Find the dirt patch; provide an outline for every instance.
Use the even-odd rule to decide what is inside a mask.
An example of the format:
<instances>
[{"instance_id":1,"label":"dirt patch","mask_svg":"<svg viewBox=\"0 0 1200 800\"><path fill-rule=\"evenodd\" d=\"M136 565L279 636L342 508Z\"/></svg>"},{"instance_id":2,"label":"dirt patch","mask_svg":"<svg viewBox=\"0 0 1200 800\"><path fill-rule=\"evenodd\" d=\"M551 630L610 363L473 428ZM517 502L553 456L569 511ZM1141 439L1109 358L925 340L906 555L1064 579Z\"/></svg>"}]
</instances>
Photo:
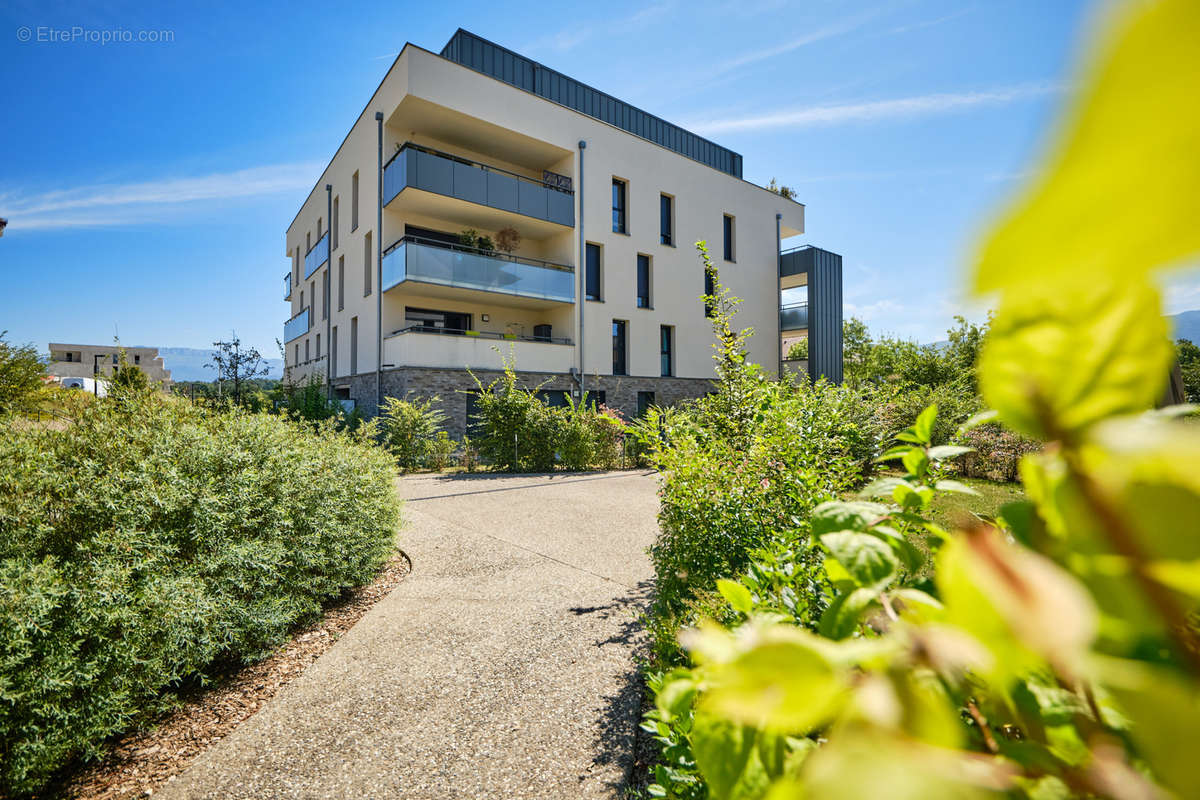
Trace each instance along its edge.
<instances>
[{"instance_id":1,"label":"dirt patch","mask_svg":"<svg viewBox=\"0 0 1200 800\"><path fill-rule=\"evenodd\" d=\"M132 733L114 741L105 759L81 769L64 782L55 794L80 800L112 800L152 795L158 787L184 770L200 754L226 736L273 697L280 688L297 677L397 585L410 572L410 561L399 553L388 562L372 583L351 592L345 599L327 609L322 619L299 631L278 652L264 660L221 676L216 685L187 698L182 706L147 731Z\"/></svg>"}]
</instances>

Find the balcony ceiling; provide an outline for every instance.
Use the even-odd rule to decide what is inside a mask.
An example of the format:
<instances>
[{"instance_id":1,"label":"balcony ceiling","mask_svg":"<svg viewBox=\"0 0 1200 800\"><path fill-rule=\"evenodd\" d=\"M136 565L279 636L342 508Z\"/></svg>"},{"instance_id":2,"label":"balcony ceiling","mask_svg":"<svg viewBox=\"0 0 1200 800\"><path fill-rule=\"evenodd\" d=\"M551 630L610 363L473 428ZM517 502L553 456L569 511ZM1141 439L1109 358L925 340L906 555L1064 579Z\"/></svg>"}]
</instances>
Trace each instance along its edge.
<instances>
[{"instance_id":1,"label":"balcony ceiling","mask_svg":"<svg viewBox=\"0 0 1200 800\"><path fill-rule=\"evenodd\" d=\"M397 138L402 141L421 135L429 136L441 141L536 170L550 168L565 157L573 155L572 151L524 135L412 95L407 95L386 121L387 126L395 130Z\"/></svg>"},{"instance_id":2,"label":"balcony ceiling","mask_svg":"<svg viewBox=\"0 0 1200 800\"><path fill-rule=\"evenodd\" d=\"M526 239L540 240L572 230L565 226L532 217L410 187L402 190L385 208L386 212L399 214L401 218L410 220L417 216L441 219L463 228L473 228L485 232L493 232L508 226L515 228Z\"/></svg>"},{"instance_id":3,"label":"balcony ceiling","mask_svg":"<svg viewBox=\"0 0 1200 800\"><path fill-rule=\"evenodd\" d=\"M529 297L421 282L414 280L407 280L385 291L385 297L398 297L407 305L419 306L422 300L438 299L477 304L483 312L487 312L488 307L504 307L528 309L545 309L562 308L573 304L562 301Z\"/></svg>"}]
</instances>

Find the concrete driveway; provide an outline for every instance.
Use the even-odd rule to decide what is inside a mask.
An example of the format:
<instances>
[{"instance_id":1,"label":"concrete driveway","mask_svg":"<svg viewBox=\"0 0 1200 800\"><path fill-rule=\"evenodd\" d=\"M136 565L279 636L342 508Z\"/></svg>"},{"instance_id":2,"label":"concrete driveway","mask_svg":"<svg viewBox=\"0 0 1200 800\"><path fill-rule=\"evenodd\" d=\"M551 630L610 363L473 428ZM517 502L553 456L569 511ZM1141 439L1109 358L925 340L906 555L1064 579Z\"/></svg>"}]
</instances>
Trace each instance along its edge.
<instances>
[{"instance_id":1,"label":"concrete driveway","mask_svg":"<svg viewBox=\"0 0 1200 800\"><path fill-rule=\"evenodd\" d=\"M168 798L583 798L619 796L631 759L639 702L632 652L639 637L636 615L644 605L652 572L645 550L657 532L656 478L650 473L619 472L545 476L411 476L398 481L406 523L400 542L413 561L413 572L340 641L261 710L160 792Z\"/></svg>"}]
</instances>

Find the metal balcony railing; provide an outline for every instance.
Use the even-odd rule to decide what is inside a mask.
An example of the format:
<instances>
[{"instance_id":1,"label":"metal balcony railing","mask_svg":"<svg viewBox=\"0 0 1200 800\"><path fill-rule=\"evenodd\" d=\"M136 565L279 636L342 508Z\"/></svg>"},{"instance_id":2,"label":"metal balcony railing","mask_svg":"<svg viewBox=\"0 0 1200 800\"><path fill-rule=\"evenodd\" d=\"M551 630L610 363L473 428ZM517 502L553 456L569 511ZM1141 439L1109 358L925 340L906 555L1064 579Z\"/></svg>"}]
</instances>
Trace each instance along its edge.
<instances>
[{"instance_id":1,"label":"metal balcony railing","mask_svg":"<svg viewBox=\"0 0 1200 800\"><path fill-rule=\"evenodd\" d=\"M383 256L381 290L386 291L405 281L412 281L563 302L574 302L575 292L574 268L566 265L462 246L414 236L405 236L389 247Z\"/></svg>"},{"instance_id":2,"label":"metal balcony railing","mask_svg":"<svg viewBox=\"0 0 1200 800\"><path fill-rule=\"evenodd\" d=\"M286 343L302 336L310 330L310 321L309 308L306 307L300 312L285 323L284 328L284 342Z\"/></svg>"},{"instance_id":3,"label":"metal balcony railing","mask_svg":"<svg viewBox=\"0 0 1200 800\"><path fill-rule=\"evenodd\" d=\"M808 302L782 306L780 310L781 323L783 330L794 330L807 328L809 323Z\"/></svg>"},{"instance_id":4,"label":"metal balcony railing","mask_svg":"<svg viewBox=\"0 0 1200 800\"><path fill-rule=\"evenodd\" d=\"M446 328L422 325L413 325L391 332L391 336L409 333L421 333L468 337L494 340L549 343L563 345L572 345L572 340L565 337L541 336L532 336L484 331Z\"/></svg>"},{"instance_id":5,"label":"metal balcony railing","mask_svg":"<svg viewBox=\"0 0 1200 800\"><path fill-rule=\"evenodd\" d=\"M529 178L503 169L409 142L404 145L386 164L384 170L384 205L388 204L406 188L411 187L570 227L574 227L574 192L553 184Z\"/></svg>"},{"instance_id":6,"label":"metal balcony railing","mask_svg":"<svg viewBox=\"0 0 1200 800\"><path fill-rule=\"evenodd\" d=\"M329 235L327 231L308 252L305 257L305 278L307 279L329 259Z\"/></svg>"},{"instance_id":7,"label":"metal balcony railing","mask_svg":"<svg viewBox=\"0 0 1200 800\"><path fill-rule=\"evenodd\" d=\"M284 275L285 287L285 292L284 299L287 300L291 298L292 284L292 274L290 271Z\"/></svg>"}]
</instances>

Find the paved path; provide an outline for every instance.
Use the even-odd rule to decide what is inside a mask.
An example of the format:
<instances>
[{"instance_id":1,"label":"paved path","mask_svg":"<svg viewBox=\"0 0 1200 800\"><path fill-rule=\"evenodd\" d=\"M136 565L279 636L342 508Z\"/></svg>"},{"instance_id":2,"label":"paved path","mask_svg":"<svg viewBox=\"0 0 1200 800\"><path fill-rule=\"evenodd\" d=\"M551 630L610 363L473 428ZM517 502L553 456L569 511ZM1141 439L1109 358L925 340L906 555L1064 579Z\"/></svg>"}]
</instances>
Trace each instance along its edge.
<instances>
[{"instance_id":1,"label":"paved path","mask_svg":"<svg viewBox=\"0 0 1200 800\"><path fill-rule=\"evenodd\" d=\"M397 481L406 506L402 545L413 561L413 573L302 675L158 794L170 798L617 798L629 764L639 702L631 653L637 637L636 614L643 604L652 571L644 551L656 532L656 480L651 474L627 472L554 476L414 476Z\"/></svg>"}]
</instances>

